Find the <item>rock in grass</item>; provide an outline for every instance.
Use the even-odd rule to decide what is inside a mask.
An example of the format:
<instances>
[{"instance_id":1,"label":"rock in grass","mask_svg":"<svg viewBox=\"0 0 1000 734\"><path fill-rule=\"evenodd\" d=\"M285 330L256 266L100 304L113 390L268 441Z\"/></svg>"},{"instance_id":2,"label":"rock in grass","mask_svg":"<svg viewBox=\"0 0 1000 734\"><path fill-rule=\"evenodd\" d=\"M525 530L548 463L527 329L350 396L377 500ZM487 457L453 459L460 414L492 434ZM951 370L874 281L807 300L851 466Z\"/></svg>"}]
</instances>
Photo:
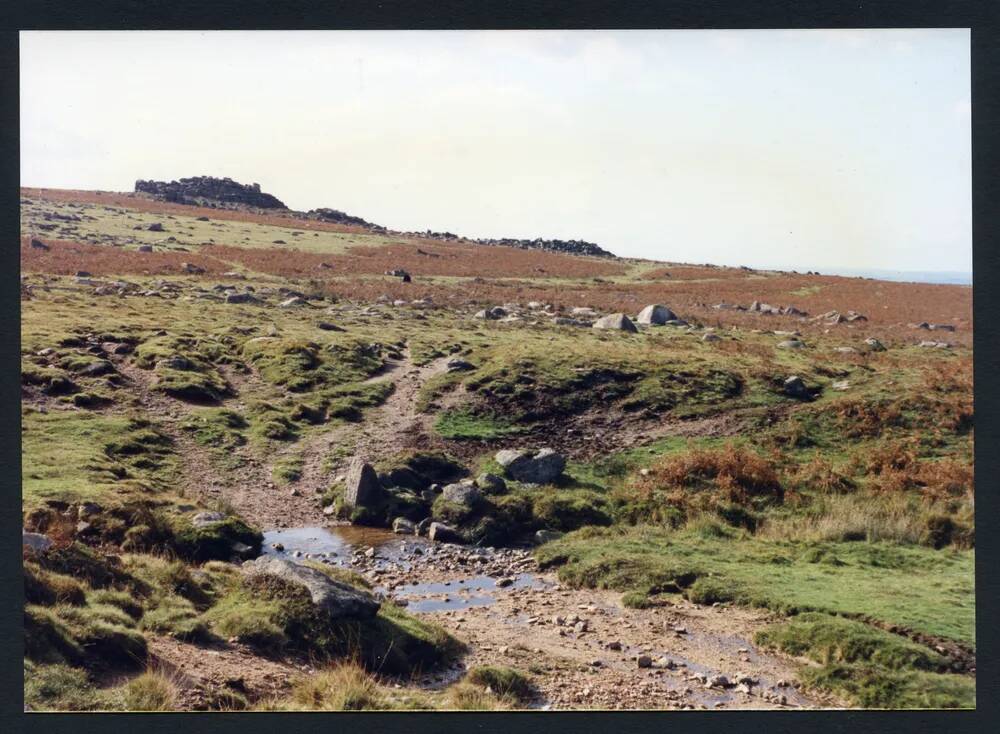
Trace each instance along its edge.
<instances>
[{"instance_id":1,"label":"rock in grass","mask_svg":"<svg viewBox=\"0 0 1000 734\"><path fill-rule=\"evenodd\" d=\"M483 473L476 479L476 483L483 493L496 495L506 493L507 489L506 483L503 478L493 474L487 473Z\"/></svg>"},{"instance_id":2,"label":"rock in grass","mask_svg":"<svg viewBox=\"0 0 1000 734\"><path fill-rule=\"evenodd\" d=\"M865 344L869 346L872 351L881 352L887 349L881 341L874 337L870 337L865 340Z\"/></svg>"},{"instance_id":3,"label":"rock in grass","mask_svg":"<svg viewBox=\"0 0 1000 734\"><path fill-rule=\"evenodd\" d=\"M777 346L778 348L785 349L800 349L805 347L805 345L801 340L795 339L790 339L780 342Z\"/></svg>"},{"instance_id":4,"label":"rock in grass","mask_svg":"<svg viewBox=\"0 0 1000 734\"><path fill-rule=\"evenodd\" d=\"M48 536L38 533L28 532L22 531L22 547L36 553L43 552L52 546L53 542Z\"/></svg>"},{"instance_id":5,"label":"rock in grass","mask_svg":"<svg viewBox=\"0 0 1000 734\"><path fill-rule=\"evenodd\" d=\"M446 364L446 371L451 372L466 371L475 369L474 365L464 359L456 357L449 360Z\"/></svg>"},{"instance_id":6,"label":"rock in grass","mask_svg":"<svg viewBox=\"0 0 1000 734\"><path fill-rule=\"evenodd\" d=\"M231 293L226 296L225 302L229 304L260 304L264 301L251 293Z\"/></svg>"},{"instance_id":7,"label":"rock in grass","mask_svg":"<svg viewBox=\"0 0 1000 734\"><path fill-rule=\"evenodd\" d=\"M678 318L668 307L658 304L653 304L645 307L637 316L636 321L641 324L654 325L662 325Z\"/></svg>"},{"instance_id":8,"label":"rock in grass","mask_svg":"<svg viewBox=\"0 0 1000 734\"><path fill-rule=\"evenodd\" d=\"M557 530L541 529L535 532L534 538L535 542L540 545L552 541L557 540L565 534Z\"/></svg>"},{"instance_id":9,"label":"rock in grass","mask_svg":"<svg viewBox=\"0 0 1000 734\"><path fill-rule=\"evenodd\" d=\"M464 482L446 485L443 489L442 494L443 498L449 502L462 505L468 507L475 505L481 498L481 494L478 488L470 482Z\"/></svg>"},{"instance_id":10,"label":"rock in grass","mask_svg":"<svg viewBox=\"0 0 1000 734\"><path fill-rule=\"evenodd\" d=\"M262 556L252 561L245 562L242 567L245 573L270 575L307 589L314 605L321 609L333 619L368 619L374 617L380 608L380 603L370 594L345 583L333 580L325 574L313 568L270 556Z\"/></svg>"},{"instance_id":11,"label":"rock in grass","mask_svg":"<svg viewBox=\"0 0 1000 734\"><path fill-rule=\"evenodd\" d=\"M703 335L701 339L704 342L716 342L721 341L721 337L713 333L709 332Z\"/></svg>"},{"instance_id":12,"label":"rock in grass","mask_svg":"<svg viewBox=\"0 0 1000 734\"><path fill-rule=\"evenodd\" d=\"M191 522L192 525L197 528L203 528L223 521L226 519L226 515L221 512L199 512L192 517Z\"/></svg>"},{"instance_id":13,"label":"rock in grass","mask_svg":"<svg viewBox=\"0 0 1000 734\"><path fill-rule=\"evenodd\" d=\"M508 477L517 481L532 484L547 484L557 479L565 469L565 458L551 449L544 448L533 455L523 450L503 450L497 453L495 457L497 462L504 470Z\"/></svg>"},{"instance_id":14,"label":"rock in grass","mask_svg":"<svg viewBox=\"0 0 1000 734\"><path fill-rule=\"evenodd\" d=\"M602 317L594 322L592 328L610 330L618 330L636 334L638 330L634 323L623 313L616 313Z\"/></svg>"},{"instance_id":15,"label":"rock in grass","mask_svg":"<svg viewBox=\"0 0 1000 734\"><path fill-rule=\"evenodd\" d=\"M344 504L350 507L365 508L372 508L378 505L383 498L384 492L374 469L360 458L353 458L349 465L345 480L344 497Z\"/></svg>"},{"instance_id":16,"label":"rock in grass","mask_svg":"<svg viewBox=\"0 0 1000 734\"><path fill-rule=\"evenodd\" d=\"M798 399L808 399L811 395L803 380L798 376L789 376L784 382L783 388L786 395Z\"/></svg>"}]
</instances>

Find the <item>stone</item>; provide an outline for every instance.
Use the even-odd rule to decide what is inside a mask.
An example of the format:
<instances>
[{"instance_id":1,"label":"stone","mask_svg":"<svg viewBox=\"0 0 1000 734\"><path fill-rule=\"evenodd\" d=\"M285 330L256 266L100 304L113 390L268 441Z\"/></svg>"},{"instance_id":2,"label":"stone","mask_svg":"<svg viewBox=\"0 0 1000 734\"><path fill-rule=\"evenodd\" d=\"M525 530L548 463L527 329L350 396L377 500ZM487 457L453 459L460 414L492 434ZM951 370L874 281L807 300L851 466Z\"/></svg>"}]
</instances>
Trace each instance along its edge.
<instances>
[{"instance_id":1,"label":"stone","mask_svg":"<svg viewBox=\"0 0 1000 734\"><path fill-rule=\"evenodd\" d=\"M153 252L153 245L140 245L137 249L138 252L149 253Z\"/></svg>"},{"instance_id":2,"label":"stone","mask_svg":"<svg viewBox=\"0 0 1000 734\"><path fill-rule=\"evenodd\" d=\"M790 376L784 381L783 388L785 394L797 399L807 399L811 397L811 393L800 376Z\"/></svg>"},{"instance_id":3,"label":"stone","mask_svg":"<svg viewBox=\"0 0 1000 734\"><path fill-rule=\"evenodd\" d=\"M346 330L342 328L333 323L324 321L320 321L317 325L317 329L318 328L325 331L342 332Z\"/></svg>"},{"instance_id":4,"label":"stone","mask_svg":"<svg viewBox=\"0 0 1000 734\"><path fill-rule=\"evenodd\" d=\"M618 330L636 334L638 330L634 323L623 313L615 313L599 318L593 323L592 328L608 330Z\"/></svg>"},{"instance_id":5,"label":"stone","mask_svg":"<svg viewBox=\"0 0 1000 734\"><path fill-rule=\"evenodd\" d=\"M77 517L80 519L84 519L100 513L103 509L99 504L91 502L82 502L77 509Z\"/></svg>"},{"instance_id":6,"label":"stone","mask_svg":"<svg viewBox=\"0 0 1000 734\"><path fill-rule=\"evenodd\" d=\"M450 372L467 371L475 369L474 365L464 359L455 357L447 361L446 366L446 371Z\"/></svg>"},{"instance_id":7,"label":"stone","mask_svg":"<svg viewBox=\"0 0 1000 734\"><path fill-rule=\"evenodd\" d=\"M203 528L223 521L226 519L226 515L221 512L199 512L192 517L191 522L192 525L197 528Z\"/></svg>"},{"instance_id":8,"label":"stone","mask_svg":"<svg viewBox=\"0 0 1000 734\"><path fill-rule=\"evenodd\" d=\"M472 482L462 482L445 485L442 491L443 498L449 502L469 507L474 505L481 500L481 494L478 488Z\"/></svg>"},{"instance_id":9,"label":"stone","mask_svg":"<svg viewBox=\"0 0 1000 734\"><path fill-rule=\"evenodd\" d=\"M805 344L801 341L797 339L790 339L780 342L777 346L778 348L785 349L800 349L805 347Z\"/></svg>"},{"instance_id":10,"label":"stone","mask_svg":"<svg viewBox=\"0 0 1000 734\"><path fill-rule=\"evenodd\" d=\"M384 496L384 491L378 480L375 470L360 458L356 457L349 464L344 484L344 502L347 507L370 508L377 506L382 500Z\"/></svg>"},{"instance_id":11,"label":"stone","mask_svg":"<svg viewBox=\"0 0 1000 734\"><path fill-rule=\"evenodd\" d=\"M250 546L241 542L234 542L231 547L231 551L236 558L240 560L248 560L254 557L255 553L253 548Z\"/></svg>"},{"instance_id":12,"label":"stone","mask_svg":"<svg viewBox=\"0 0 1000 734\"><path fill-rule=\"evenodd\" d=\"M428 537L433 541L451 543L460 543L464 540L457 530L446 524L437 522L430 522L428 529Z\"/></svg>"},{"instance_id":13,"label":"stone","mask_svg":"<svg viewBox=\"0 0 1000 734\"><path fill-rule=\"evenodd\" d=\"M508 488L503 478L490 473L484 473L479 475L476 480L476 484L484 494L497 495L506 493Z\"/></svg>"},{"instance_id":14,"label":"stone","mask_svg":"<svg viewBox=\"0 0 1000 734\"><path fill-rule=\"evenodd\" d=\"M225 302L229 304L260 304L264 302L262 299L250 293L230 293L225 297Z\"/></svg>"},{"instance_id":15,"label":"stone","mask_svg":"<svg viewBox=\"0 0 1000 734\"><path fill-rule=\"evenodd\" d=\"M652 658L648 655L639 655L637 659L637 667L642 668L651 668L653 663Z\"/></svg>"},{"instance_id":16,"label":"stone","mask_svg":"<svg viewBox=\"0 0 1000 734\"><path fill-rule=\"evenodd\" d=\"M270 575L304 588L308 591L313 604L324 612L332 619L369 619L375 616L380 607L380 602L369 593L358 589L348 584L334 580L318 570L289 561L268 556L262 556L254 560L245 562L242 567L245 573Z\"/></svg>"},{"instance_id":17,"label":"stone","mask_svg":"<svg viewBox=\"0 0 1000 734\"><path fill-rule=\"evenodd\" d=\"M637 316L636 321L641 324L652 325L663 325L669 321L678 320L678 317L668 307L658 304L653 304L645 307Z\"/></svg>"},{"instance_id":18,"label":"stone","mask_svg":"<svg viewBox=\"0 0 1000 734\"><path fill-rule=\"evenodd\" d=\"M727 676L718 673L717 675L709 676L705 683L705 688L724 688L731 687L731 684Z\"/></svg>"},{"instance_id":19,"label":"stone","mask_svg":"<svg viewBox=\"0 0 1000 734\"><path fill-rule=\"evenodd\" d=\"M279 303L279 308L288 308L299 307L307 305L307 301L299 296L293 296Z\"/></svg>"},{"instance_id":20,"label":"stone","mask_svg":"<svg viewBox=\"0 0 1000 734\"><path fill-rule=\"evenodd\" d=\"M30 248L35 249L45 251L51 250L49 246L40 240L36 238L32 238L30 242Z\"/></svg>"},{"instance_id":21,"label":"stone","mask_svg":"<svg viewBox=\"0 0 1000 734\"><path fill-rule=\"evenodd\" d=\"M496 586L499 588L503 588L511 586L515 583L515 579L511 577L501 577L496 582Z\"/></svg>"},{"instance_id":22,"label":"stone","mask_svg":"<svg viewBox=\"0 0 1000 734\"><path fill-rule=\"evenodd\" d=\"M392 523L392 531L397 534L412 535L416 535L416 524L404 517L396 517Z\"/></svg>"},{"instance_id":23,"label":"stone","mask_svg":"<svg viewBox=\"0 0 1000 734\"><path fill-rule=\"evenodd\" d=\"M541 529L534 533L534 539L537 544L543 544L552 541L557 540L565 534L557 530Z\"/></svg>"},{"instance_id":24,"label":"stone","mask_svg":"<svg viewBox=\"0 0 1000 734\"><path fill-rule=\"evenodd\" d=\"M721 337L713 333L709 332L704 334L701 339L701 341L706 342L716 342L721 341Z\"/></svg>"},{"instance_id":25,"label":"stone","mask_svg":"<svg viewBox=\"0 0 1000 734\"><path fill-rule=\"evenodd\" d=\"M22 547L34 553L40 553L45 551L53 545L53 541L46 535L38 533L22 531Z\"/></svg>"},{"instance_id":26,"label":"stone","mask_svg":"<svg viewBox=\"0 0 1000 734\"><path fill-rule=\"evenodd\" d=\"M165 230L162 223L156 222L149 224L146 230L153 232L164 232Z\"/></svg>"},{"instance_id":27,"label":"stone","mask_svg":"<svg viewBox=\"0 0 1000 734\"><path fill-rule=\"evenodd\" d=\"M523 450L502 450L495 455L496 461L504 470L508 477L520 482L532 484L545 484L550 483L559 477L565 469L565 458L551 449L544 448L533 455Z\"/></svg>"},{"instance_id":28,"label":"stone","mask_svg":"<svg viewBox=\"0 0 1000 734\"><path fill-rule=\"evenodd\" d=\"M866 339L864 343L870 347L872 351L881 352L886 350L886 348L881 341L874 337L870 337Z\"/></svg>"}]
</instances>

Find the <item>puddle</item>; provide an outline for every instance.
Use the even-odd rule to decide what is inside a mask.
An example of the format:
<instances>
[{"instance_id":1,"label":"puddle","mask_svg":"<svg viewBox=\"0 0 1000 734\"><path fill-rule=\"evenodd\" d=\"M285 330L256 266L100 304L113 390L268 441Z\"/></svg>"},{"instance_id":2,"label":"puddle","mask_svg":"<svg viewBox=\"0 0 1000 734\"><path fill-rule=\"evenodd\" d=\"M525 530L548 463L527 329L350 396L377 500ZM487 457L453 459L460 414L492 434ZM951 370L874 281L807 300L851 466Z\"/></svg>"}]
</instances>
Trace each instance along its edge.
<instances>
[{"instance_id":1,"label":"puddle","mask_svg":"<svg viewBox=\"0 0 1000 734\"><path fill-rule=\"evenodd\" d=\"M501 588L497 588L497 579L487 576L479 576L447 582L437 582L399 586L394 589L393 596L407 600L409 610L416 612L431 612L457 610L471 607L488 606L496 601L495 594L514 589L532 588L537 589L546 588L549 584L531 574L523 573L514 577L514 584Z\"/></svg>"},{"instance_id":2,"label":"puddle","mask_svg":"<svg viewBox=\"0 0 1000 734\"><path fill-rule=\"evenodd\" d=\"M334 565L347 567L352 565L352 556L356 551L371 548L375 548L374 568L394 565L408 570L410 561L414 560L413 549L428 546L428 541L410 536L403 537L381 529L344 525L346 526L289 528L264 531L262 554L293 559L314 559ZM280 550L273 547L276 543L281 546Z\"/></svg>"}]
</instances>

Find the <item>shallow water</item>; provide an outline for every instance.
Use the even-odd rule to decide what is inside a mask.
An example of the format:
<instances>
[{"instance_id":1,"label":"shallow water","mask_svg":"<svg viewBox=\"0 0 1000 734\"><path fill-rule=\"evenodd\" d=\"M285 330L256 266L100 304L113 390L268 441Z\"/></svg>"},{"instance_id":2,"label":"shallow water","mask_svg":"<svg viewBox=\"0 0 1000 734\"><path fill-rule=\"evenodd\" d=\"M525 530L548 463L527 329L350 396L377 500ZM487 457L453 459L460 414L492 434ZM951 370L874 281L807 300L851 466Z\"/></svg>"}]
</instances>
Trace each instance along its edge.
<instances>
[{"instance_id":1,"label":"shallow water","mask_svg":"<svg viewBox=\"0 0 1000 734\"><path fill-rule=\"evenodd\" d=\"M449 582L439 582L407 585L398 587L394 590L394 596L408 600L408 609L415 612L430 612L454 610L478 606L489 606L496 601L496 594L512 589L533 588L545 588L548 584L532 574L523 573L516 576L512 585L501 588L497 586L496 579L486 576L477 576Z\"/></svg>"}]
</instances>

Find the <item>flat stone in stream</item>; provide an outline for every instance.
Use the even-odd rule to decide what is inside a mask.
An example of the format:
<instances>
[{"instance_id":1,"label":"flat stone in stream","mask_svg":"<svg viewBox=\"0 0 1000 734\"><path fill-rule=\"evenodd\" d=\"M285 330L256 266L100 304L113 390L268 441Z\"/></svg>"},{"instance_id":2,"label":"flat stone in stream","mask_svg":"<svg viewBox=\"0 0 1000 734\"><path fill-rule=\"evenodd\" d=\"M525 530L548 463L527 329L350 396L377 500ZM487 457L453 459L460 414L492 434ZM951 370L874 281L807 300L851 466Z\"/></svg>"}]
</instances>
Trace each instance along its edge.
<instances>
[{"instance_id":1,"label":"flat stone in stream","mask_svg":"<svg viewBox=\"0 0 1000 734\"><path fill-rule=\"evenodd\" d=\"M333 619L351 618L356 619L373 618L380 608L380 602L368 593L342 582L336 581L316 569L271 556L262 556L254 560L245 562L242 566L244 573L271 575L293 584L304 587L310 594L313 604L324 611Z\"/></svg>"}]
</instances>

